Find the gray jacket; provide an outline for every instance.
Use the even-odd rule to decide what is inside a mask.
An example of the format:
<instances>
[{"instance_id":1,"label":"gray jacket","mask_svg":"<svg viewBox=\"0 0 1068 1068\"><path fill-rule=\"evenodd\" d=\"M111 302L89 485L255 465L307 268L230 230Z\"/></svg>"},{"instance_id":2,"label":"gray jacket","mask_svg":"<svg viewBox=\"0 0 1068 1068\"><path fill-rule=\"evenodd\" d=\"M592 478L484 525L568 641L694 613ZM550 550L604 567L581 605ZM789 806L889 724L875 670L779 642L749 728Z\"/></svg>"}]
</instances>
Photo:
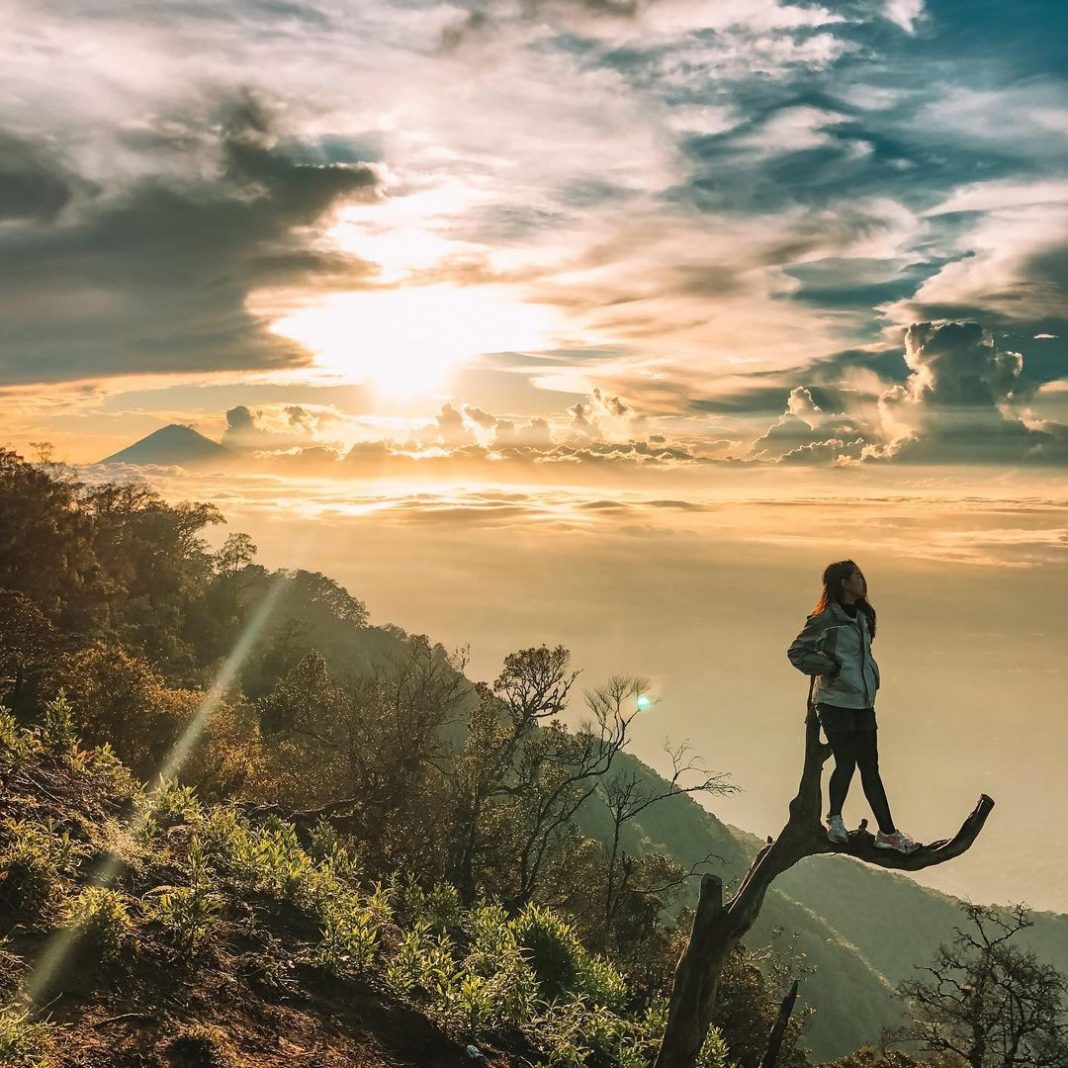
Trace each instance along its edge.
<instances>
[{"instance_id":1,"label":"gray jacket","mask_svg":"<svg viewBox=\"0 0 1068 1068\"><path fill-rule=\"evenodd\" d=\"M849 708L873 707L880 680L878 665L871 654L871 638L866 613L860 608L855 619L851 618L838 603L832 603L826 610L809 616L803 629L790 646L787 653L790 662L804 674L817 676L812 700Z\"/></svg>"}]
</instances>

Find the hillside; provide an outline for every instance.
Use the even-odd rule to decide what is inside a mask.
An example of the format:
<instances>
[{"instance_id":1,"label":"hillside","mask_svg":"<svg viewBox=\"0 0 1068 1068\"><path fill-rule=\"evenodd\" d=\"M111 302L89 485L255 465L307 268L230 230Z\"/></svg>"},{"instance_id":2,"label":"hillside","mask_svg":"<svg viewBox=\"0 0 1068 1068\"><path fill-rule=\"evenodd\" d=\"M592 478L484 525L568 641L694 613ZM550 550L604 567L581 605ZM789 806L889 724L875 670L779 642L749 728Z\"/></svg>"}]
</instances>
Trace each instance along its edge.
<instances>
[{"instance_id":1,"label":"hillside","mask_svg":"<svg viewBox=\"0 0 1068 1068\"><path fill-rule=\"evenodd\" d=\"M509 921L495 905L461 909L451 888L440 884L427 893L405 876L384 884L367 879L358 859L319 829L305 849L286 823L246 817L230 806L200 804L191 790L172 784L145 794L107 750L83 748L70 728L69 709L57 702L43 728L24 730L0 712L0 939L0 1063L46 1068L299 1068L389 1068L400 1064L431 1068L513 1068L576 1054L570 1029L588 1013L598 1013L600 1037L590 1049L649 1051L657 1036L658 1012L636 1020L624 1014L624 979L606 963L585 953L564 927L534 908ZM713 1034L702 1068L727 1068L720 1040ZM48 1009L33 1020L17 1006L28 996ZM573 971L562 983L557 976L565 959Z\"/></svg>"}]
</instances>

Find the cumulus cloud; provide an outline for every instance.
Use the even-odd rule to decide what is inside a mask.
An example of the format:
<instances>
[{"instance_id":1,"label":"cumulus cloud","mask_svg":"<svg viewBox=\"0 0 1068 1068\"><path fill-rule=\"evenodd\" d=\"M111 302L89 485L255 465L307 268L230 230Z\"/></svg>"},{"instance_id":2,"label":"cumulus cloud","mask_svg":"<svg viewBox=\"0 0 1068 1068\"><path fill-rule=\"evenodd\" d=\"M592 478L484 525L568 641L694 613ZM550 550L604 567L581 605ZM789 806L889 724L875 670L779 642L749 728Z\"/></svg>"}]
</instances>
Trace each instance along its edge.
<instances>
[{"instance_id":1,"label":"cumulus cloud","mask_svg":"<svg viewBox=\"0 0 1068 1068\"><path fill-rule=\"evenodd\" d=\"M1023 355L998 348L991 333L974 321L911 324L904 336L904 357L909 372L904 380L879 389L875 404L859 392L819 390L821 394L846 403L848 410L827 410L815 401L812 387L798 386L791 391L783 414L753 442L746 459L782 463L845 465L873 461L934 464L1019 463L1060 463L1068 461L1068 428L1051 419L1041 419L1032 409L1039 385L1025 374Z\"/></svg>"},{"instance_id":2,"label":"cumulus cloud","mask_svg":"<svg viewBox=\"0 0 1068 1068\"><path fill-rule=\"evenodd\" d=\"M324 448L337 443L328 441L326 437L332 424L337 424L341 417L336 411L322 407L278 404L260 408L254 411L244 405L237 405L226 412L226 429L222 437L222 445L239 452L258 451L275 452L297 449Z\"/></svg>"},{"instance_id":3,"label":"cumulus cloud","mask_svg":"<svg viewBox=\"0 0 1068 1068\"><path fill-rule=\"evenodd\" d=\"M911 372L905 384L892 387L882 397L879 405L887 445L871 450L870 455L906 462L977 463L1063 462L1068 459L1068 429L1054 424L1043 430L1031 428L1022 416L1036 391L1036 384L1025 375L1023 358L1019 353L999 350L991 333L974 321L939 323L924 322L911 325L905 334L905 357Z\"/></svg>"},{"instance_id":4,"label":"cumulus cloud","mask_svg":"<svg viewBox=\"0 0 1068 1068\"><path fill-rule=\"evenodd\" d=\"M855 420L843 412L826 412L814 400L811 390L804 386L796 386L789 394L785 411L767 431L753 442L747 457L751 461L769 461L791 463L813 463L840 462L858 457L868 441Z\"/></svg>"}]
</instances>

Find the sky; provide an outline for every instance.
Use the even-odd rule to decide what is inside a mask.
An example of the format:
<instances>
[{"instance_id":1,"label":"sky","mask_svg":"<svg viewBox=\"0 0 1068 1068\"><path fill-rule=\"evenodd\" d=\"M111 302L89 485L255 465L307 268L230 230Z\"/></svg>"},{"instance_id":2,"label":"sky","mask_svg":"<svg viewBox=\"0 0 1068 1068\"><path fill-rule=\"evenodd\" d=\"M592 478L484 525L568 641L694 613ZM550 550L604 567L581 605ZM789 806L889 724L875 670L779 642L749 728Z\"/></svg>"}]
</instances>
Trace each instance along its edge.
<instances>
[{"instance_id":1,"label":"sky","mask_svg":"<svg viewBox=\"0 0 1068 1068\"><path fill-rule=\"evenodd\" d=\"M988 831L1000 861L976 852L923 878L1068 912L1068 840L1038 789L1063 782L1063 600L1068 591L1068 77L1068 8L1057 2L669 0L299 3L277 0L153 4L4 0L0 31L0 443L102 476L94 463L170 423L190 425L241 459L225 476L108 468L115 476L146 474L168 494L216 500L231 526L251 532L269 566L316 566L368 601L373 617L449 643L471 642L475 666L489 679L505 653L536 641L563 642L592 674L638 669L665 686L635 751L655 765L664 730L685 733L744 788L716 809L747 830L775 830L797 754L787 710L804 684L782 653L812 604L825 562L857 557L882 598L888 790L909 833L943 838L983 790L1002 789ZM316 553L296 560L296 531L315 534Z\"/></svg>"}]
</instances>

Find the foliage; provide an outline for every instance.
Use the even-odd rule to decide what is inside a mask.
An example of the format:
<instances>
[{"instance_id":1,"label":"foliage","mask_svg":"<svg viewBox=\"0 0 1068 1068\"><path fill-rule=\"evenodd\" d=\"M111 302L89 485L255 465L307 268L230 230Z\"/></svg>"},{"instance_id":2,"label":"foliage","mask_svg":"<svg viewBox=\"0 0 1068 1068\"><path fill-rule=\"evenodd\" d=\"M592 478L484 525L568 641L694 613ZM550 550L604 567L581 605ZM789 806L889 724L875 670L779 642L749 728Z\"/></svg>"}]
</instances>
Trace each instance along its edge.
<instances>
[{"instance_id":1,"label":"foliage","mask_svg":"<svg viewBox=\"0 0 1068 1068\"><path fill-rule=\"evenodd\" d=\"M90 946L103 958L111 957L118 952L133 926L125 896L117 891L102 886L88 886L67 904L65 914L66 924L78 932L84 942Z\"/></svg>"},{"instance_id":2,"label":"foliage","mask_svg":"<svg viewBox=\"0 0 1068 1068\"><path fill-rule=\"evenodd\" d=\"M65 691L62 687L56 697L44 704L44 717L41 729L41 740L45 749L57 756L70 756L77 749L78 737L73 718L72 707Z\"/></svg>"},{"instance_id":3,"label":"foliage","mask_svg":"<svg viewBox=\"0 0 1068 1068\"><path fill-rule=\"evenodd\" d=\"M548 909L533 904L527 906L514 921L513 929L516 940L530 952L532 965L543 999L550 1000L570 992L586 997L591 1004L619 1011L623 1009L628 997L627 985L623 976L604 958L589 953L579 940L573 927Z\"/></svg>"},{"instance_id":4,"label":"foliage","mask_svg":"<svg viewBox=\"0 0 1068 1068\"><path fill-rule=\"evenodd\" d=\"M181 784L173 778L160 781L146 796L141 810L145 831L147 837L176 825L193 823L201 816L201 807L197 799L195 787Z\"/></svg>"},{"instance_id":5,"label":"foliage","mask_svg":"<svg viewBox=\"0 0 1068 1068\"><path fill-rule=\"evenodd\" d=\"M0 1011L0 1063L21 1068L47 1068L51 1063L50 1053L54 1047L55 1029L45 1022L33 1019L27 1011L8 1008Z\"/></svg>"},{"instance_id":6,"label":"foliage","mask_svg":"<svg viewBox=\"0 0 1068 1068\"><path fill-rule=\"evenodd\" d=\"M21 727L10 712L0 708L0 770L16 770L28 762L39 746L39 740L35 734Z\"/></svg>"},{"instance_id":7,"label":"foliage","mask_svg":"<svg viewBox=\"0 0 1068 1068\"><path fill-rule=\"evenodd\" d=\"M322 937L317 951L319 962L338 975L367 973L375 961L379 944L379 935L371 910L357 905L350 900L329 908L324 915Z\"/></svg>"},{"instance_id":8,"label":"foliage","mask_svg":"<svg viewBox=\"0 0 1068 1068\"><path fill-rule=\"evenodd\" d=\"M50 819L43 825L21 820L6 820L1 827L7 840L0 855L0 910L7 910L17 915L30 916L46 911L57 891L60 875L72 864L76 851L68 831L59 832Z\"/></svg>"},{"instance_id":9,"label":"foliage","mask_svg":"<svg viewBox=\"0 0 1068 1068\"><path fill-rule=\"evenodd\" d=\"M224 1032L221 1028L207 1024L197 1023L183 1026L166 1047L171 1060L183 1064L194 1065L198 1068L231 1068L235 1063L235 1059L230 1049Z\"/></svg>"},{"instance_id":10,"label":"foliage","mask_svg":"<svg viewBox=\"0 0 1068 1068\"><path fill-rule=\"evenodd\" d=\"M189 886L158 887L154 892L157 896L151 915L182 954L190 958L203 947L222 908L221 895L214 891L206 853L202 841L195 837L189 843L188 858Z\"/></svg>"}]
</instances>

